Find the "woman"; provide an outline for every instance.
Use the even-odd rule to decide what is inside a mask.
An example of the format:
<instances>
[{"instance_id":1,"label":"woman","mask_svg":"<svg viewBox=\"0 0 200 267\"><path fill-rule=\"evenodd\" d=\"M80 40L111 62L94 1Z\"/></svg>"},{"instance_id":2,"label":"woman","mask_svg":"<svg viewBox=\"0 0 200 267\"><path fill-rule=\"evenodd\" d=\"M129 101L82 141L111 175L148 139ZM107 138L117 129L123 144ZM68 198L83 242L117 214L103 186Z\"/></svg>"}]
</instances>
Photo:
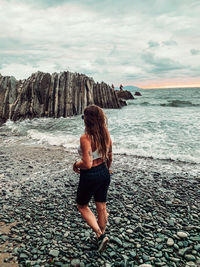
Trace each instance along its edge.
<instances>
[{"instance_id":1,"label":"woman","mask_svg":"<svg viewBox=\"0 0 200 267\"><path fill-rule=\"evenodd\" d=\"M78 209L87 223L94 231L98 240L99 246L98 251L101 251L105 249L109 238L105 234L105 232L108 215L106 208L107 193L110 182L110 175L109 171L112 161L112 142L106 125L107 119L102 109L95 105L91 105L85 108L83 117L85 125L85 133L80 138L80 153L83 158L79 161L74 163L73 169L76 173L80 173L80 178L78 187L76 200ZM96 205L97 219L94 214L90 209L88 205L93 196Z\"/></svg>"}]
</instances>

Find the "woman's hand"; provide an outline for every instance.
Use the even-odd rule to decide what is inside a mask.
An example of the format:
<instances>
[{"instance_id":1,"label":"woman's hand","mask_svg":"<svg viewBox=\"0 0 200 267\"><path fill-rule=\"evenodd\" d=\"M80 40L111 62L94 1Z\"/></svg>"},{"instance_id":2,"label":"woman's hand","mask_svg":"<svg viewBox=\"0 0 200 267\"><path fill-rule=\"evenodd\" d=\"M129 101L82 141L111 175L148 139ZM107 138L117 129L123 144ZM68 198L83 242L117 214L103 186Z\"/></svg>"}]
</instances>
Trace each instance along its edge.
<instances>
[{"instance_id":1,"label":"woman's hand","mask_svg":"<svg viewBox=\"0 0 200 267\"><path fill-rule=\"evenodd\" d=\"M79 174L80 174L80 169L76 166L77 160L73 165L73 171Z\"/></svg>"}]
</instances>

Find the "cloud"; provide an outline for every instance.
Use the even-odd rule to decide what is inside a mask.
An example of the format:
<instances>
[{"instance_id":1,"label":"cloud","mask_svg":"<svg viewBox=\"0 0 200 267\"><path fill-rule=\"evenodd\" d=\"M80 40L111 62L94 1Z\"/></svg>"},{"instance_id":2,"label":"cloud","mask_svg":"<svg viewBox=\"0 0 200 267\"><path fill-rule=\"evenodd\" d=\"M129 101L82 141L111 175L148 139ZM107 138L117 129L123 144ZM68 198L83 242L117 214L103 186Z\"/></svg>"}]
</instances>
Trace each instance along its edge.
<instances>
[{"instance_id":1,"label":"cloud","mask_svg":"<svg viewBox=\"0 0 200 267\"><path fill-rule=\"evenodd\" d=\"M143 55L142 56L143 61L144 59L145 64L151 65L150 66L148 72L158 73L157 72L161 73L164 72L169 72L171 71L184 69L187 66L182 66L180 63L176 62L169 58L163 58L165 57L160 58L155 56L155 55L151 53L147 53Z\"/></svg>"},{"instance_id":2,"label":"cloud","mask_svg":"<svg viewBox=\"0 0 200 267\"><path fill-rule=\"evenodd\" d=\"M199 55L200 54L200 50L196 49L191 49L190 51L192 55Z\"/></svg>"},{"instance_id":3,"label":"cloud","mask_svg":"<svg viewBox=\"0 0 200 267\"><path fill-rule=\"evenodd\" d=\"M149 41L148 44L150 48L155 47L157 47L161 45L157 42L153 41Z\"/></svg>"},{"instance_id":4,"label":"cloud","mask_svg":"<svg viewBox=\"0 0 200 267\"><path fill-rule=\"evenodd\" d=\"M176 46L177 44L177 42L173 40L169 40L167 41L163 41L162 44L168 46Z\"/></svg>"},{"instance_id":5,"label":"cloud","mask_svg":"<svg viewBox=\"0 0 200 267\"><path fill-rule=\"evenodd\" d=\"M199 50L192 48L199 46L200 38L198 34L199 28L199 19L200 5L198 0L167 1L147 0L144 5L143 1L137 0L114 1L108 0L56 0L0 0L0 24L4 26L0 28L0 73L7 75L14 75L18 78L25 78L33 72L38 70L51 72L67 70L92 75L96 81L104 81L110 83L123 83L127 80L137 82L158 77L168 77L185 75L192 76L199 64L197 59L192 55L199 55Z\"/></svg>"}]
</instances>

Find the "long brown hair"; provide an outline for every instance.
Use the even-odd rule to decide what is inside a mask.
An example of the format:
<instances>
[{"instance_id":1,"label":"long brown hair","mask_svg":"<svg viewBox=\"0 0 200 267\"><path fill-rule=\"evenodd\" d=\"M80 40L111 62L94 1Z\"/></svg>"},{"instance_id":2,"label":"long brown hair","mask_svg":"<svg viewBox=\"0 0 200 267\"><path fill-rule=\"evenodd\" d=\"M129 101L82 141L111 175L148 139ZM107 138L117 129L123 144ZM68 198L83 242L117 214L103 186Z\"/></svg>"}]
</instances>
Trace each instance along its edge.
<instances>
[{"instance_id":1,"label":"long brown hair","mask_svg":"<svg viewBox=\"0 0 200 267\"><path fill-rule=\"evenodd\" d=\"M85 108L84 112L85 132L89 137L93 146L98 150L101 156L105 159L107 158L109 147L108 147L110 139L110 136L107 127L107 118L102 109L96 105L89 105L89 106Z\"/></svg>"}]
</instances>

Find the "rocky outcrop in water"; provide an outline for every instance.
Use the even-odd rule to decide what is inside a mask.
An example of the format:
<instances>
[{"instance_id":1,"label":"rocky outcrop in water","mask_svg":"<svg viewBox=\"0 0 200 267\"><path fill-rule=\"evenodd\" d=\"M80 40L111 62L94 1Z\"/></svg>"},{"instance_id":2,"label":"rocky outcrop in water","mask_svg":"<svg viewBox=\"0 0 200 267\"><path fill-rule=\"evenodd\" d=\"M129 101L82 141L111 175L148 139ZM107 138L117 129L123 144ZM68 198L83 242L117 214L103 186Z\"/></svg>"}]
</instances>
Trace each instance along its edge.
<instances>
[{"instance_id":1,"label":"rocky outcrop in water","mask_svg":"<svg viewBox=\"0 0 200 267\"><path fill-rule=\"evenodd\" d=\"M120 98L119 99L120 104L123 108L123 106L127 106L127 105L126 101Z\"/></svg>"},{"instance_id":2,"label":"rocky outcrop in water","mask_svg":"<svg viewBox=\"0 0 200 267\"><path fill-rule=\"evenodd\" d=\"M137 96L142 96L140 92L136 91L134 95Z\"/></svg>"},{"instance_id":3,"label":"rocky outcrop in water","mask_svg":"<svg viewBox=\"0 0 200 267\"><path fill-rule=\"evenodd\" d=\"M125 100L130 100L134 99L134 98L130 91L126 90L119 90L121 91L116 91L118 98Z\"/></svg>"},{"instance_id":4,"label":"rocky outcrop in water","mask_svg":"<svg viewBox=\"0 0 200 267\"><path fill-rule=\"evenodd\" d=\"M110 86L103 82L101 83L95 83L93 79L85 75L76 73L72 73L66 72L49 74L49 73L38 72L33 74L27 79L18 81L12 76L5 76L0 75L0 124L8 119L15 121L20 119L40 117L64 117L81 114L86 106L90 104L96 104L103 108L120 108L122 105L119 100L115 91Z\"/></svg>"}]
</instances>

